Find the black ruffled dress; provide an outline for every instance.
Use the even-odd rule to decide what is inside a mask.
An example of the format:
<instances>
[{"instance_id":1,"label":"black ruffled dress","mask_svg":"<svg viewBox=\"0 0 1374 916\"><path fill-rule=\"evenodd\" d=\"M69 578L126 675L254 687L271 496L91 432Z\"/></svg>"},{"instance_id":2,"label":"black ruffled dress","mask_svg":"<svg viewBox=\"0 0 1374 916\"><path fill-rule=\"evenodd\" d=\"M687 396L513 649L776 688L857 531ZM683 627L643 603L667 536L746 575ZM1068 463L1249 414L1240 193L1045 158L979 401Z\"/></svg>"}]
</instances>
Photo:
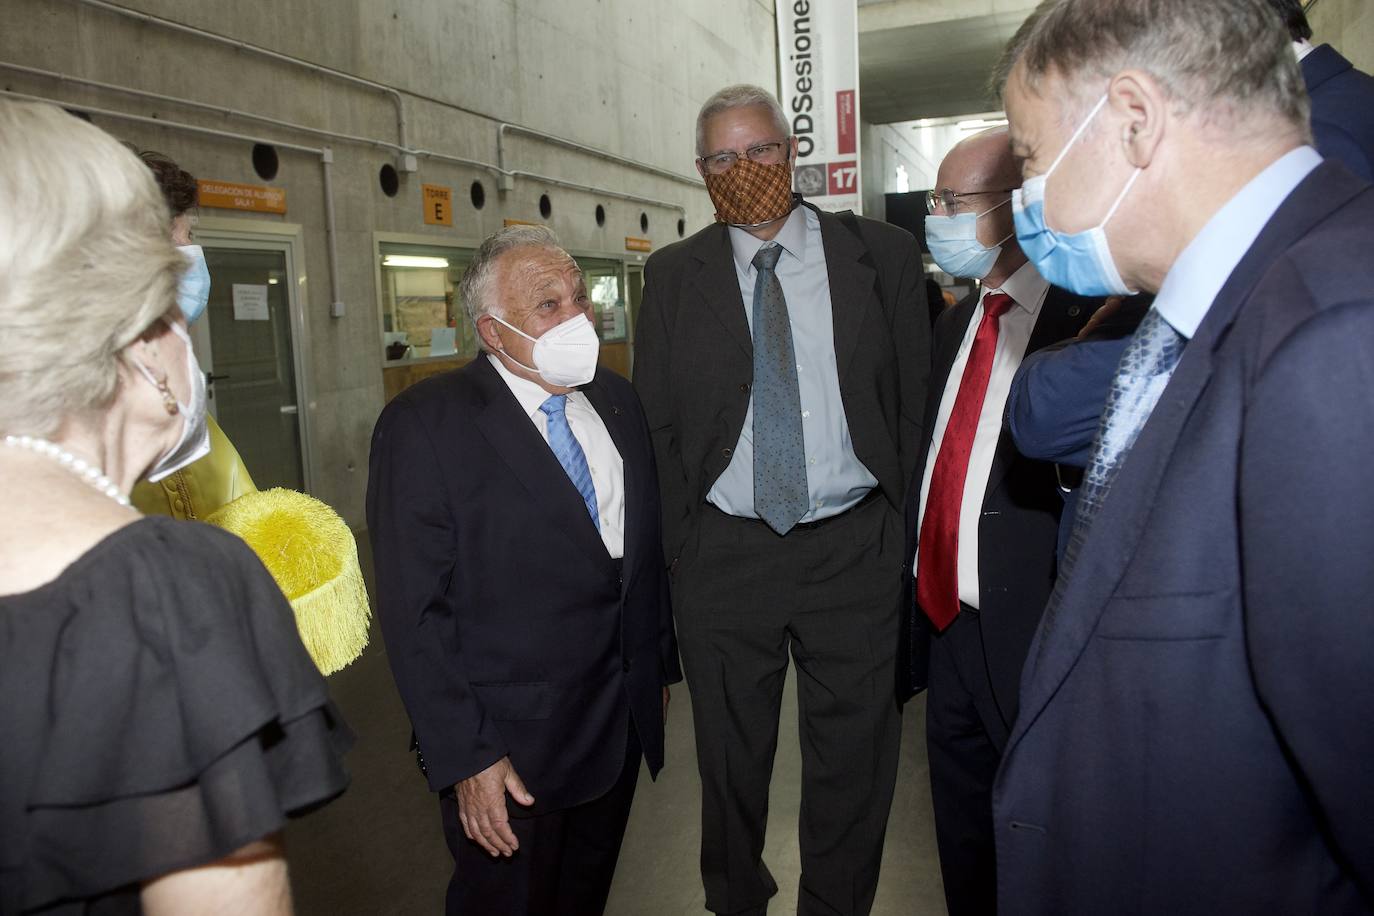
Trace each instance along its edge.
<instances>
[{"instance_id":1,"label":"black ruffled dress","mask_svg":"<svg viewBox=\"0 0 1374 916\"><path fill-rule=\"evenodd\" d=\"M286 817L306 812L340 794L349 782L341 760L353 737L328 700L325 684L297 635L291 608L256 556L236 537L205 525L156 517L139 520L105 538L51 582L29 593L0 597L0 916L34 912L52 916L137 914L139 882L179 869L210 862L281 828Z\"/></svg>"}]
</instances>

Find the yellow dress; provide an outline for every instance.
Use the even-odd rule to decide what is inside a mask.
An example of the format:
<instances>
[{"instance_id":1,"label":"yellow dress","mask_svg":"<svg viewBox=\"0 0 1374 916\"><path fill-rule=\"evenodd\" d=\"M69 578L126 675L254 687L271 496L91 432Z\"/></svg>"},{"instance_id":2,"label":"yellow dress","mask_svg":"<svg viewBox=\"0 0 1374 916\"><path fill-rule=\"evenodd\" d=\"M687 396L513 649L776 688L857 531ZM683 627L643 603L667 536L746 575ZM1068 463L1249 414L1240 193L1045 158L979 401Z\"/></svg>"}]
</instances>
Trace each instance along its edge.
<instances>
[{"instance_id":1,"label":"yellow dress","mask_svg":"<svg viewBox=\"0 0 1374 916\"><path fill-rule=\"evenodd\" d=\"M211 416L207 417L211 447L209 454L156 483L141 481L134 487L131 497L132 504L145 515L161 515L181 519L203 520L215 511L244 494L256 492L256 488L238 452Z\"/></svg>"}]
</instances>

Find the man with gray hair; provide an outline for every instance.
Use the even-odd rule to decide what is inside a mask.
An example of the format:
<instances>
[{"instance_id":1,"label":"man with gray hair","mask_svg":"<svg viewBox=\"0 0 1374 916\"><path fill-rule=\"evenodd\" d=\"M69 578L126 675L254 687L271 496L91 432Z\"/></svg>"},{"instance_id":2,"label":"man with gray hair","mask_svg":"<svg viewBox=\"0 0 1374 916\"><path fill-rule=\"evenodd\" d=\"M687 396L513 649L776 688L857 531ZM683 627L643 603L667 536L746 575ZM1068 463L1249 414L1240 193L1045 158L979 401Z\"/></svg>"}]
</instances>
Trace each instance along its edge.
<instances>
[{"instance_id":1,"label":"man with gray hair","mask_svg":"<svg viewBox=\"0 0 1374 916\"><path fill-rule=\"evenodd\" d=\"M895 696L895 645L903 567L902 507L921 439L931 342L919 251L912 236L886 223L818 211L791 193L797 141L776 98L756 86L731 86L715 94L702 107L696 125L697 166L716 209L717 223L649 258L637 338L635 378L655 441L664 511L665 555L672 561L676 620L692 699L703 798L701 863L707 908L721 914L762 914L778 888L762 858L779 714L789 654L796 663L802 761L800 913L851 916L870 912L896 773L900 721Z\"/></svg>"},{"instance_id":2,"label":"man with gray hair","mask_svg":"<svg viewBox=\"0 0 1374 916\"><path fill-rule=\"evenodd\" d=\"M1288 37L1265 0L1050 0L1034 13L1009 47L1003 98L1026 181L1013 202L1018 241L1046 279L1084 294L1158 293L1118 365L1092 450L1063 564L1023 673L1020 709L994 789L999 908L1006 913L1374 913L1374 780L1374 702L1367 665L1373 651L1374 497L1366 466L1374 447L1370 368L1374 363L1374 188L1312 150L1305 93Z\"/></svg>"},{"instance_id":3,"label":"man with gray hair","mask_svg":"<svg viewBox=\"0 0 1374 916\"><path fill-rule=\"evenodd\" d=\"M448 916L522 916L551 913L598 914L604 909L642 758L655 776L663 763L663 731L670 683L681 679L667 593L652 450L642 410L629 382L597 366L598 343L582 272L546 228L520 226L500 231L482 243L459 288L486 352L466 366L411 386L386 406L374 430L367 500L368 525L375 558L377 609L392 671L412 724L421 766L439 800L445 835L456 864L446 899Z\"/></svg>"}]
</instances>

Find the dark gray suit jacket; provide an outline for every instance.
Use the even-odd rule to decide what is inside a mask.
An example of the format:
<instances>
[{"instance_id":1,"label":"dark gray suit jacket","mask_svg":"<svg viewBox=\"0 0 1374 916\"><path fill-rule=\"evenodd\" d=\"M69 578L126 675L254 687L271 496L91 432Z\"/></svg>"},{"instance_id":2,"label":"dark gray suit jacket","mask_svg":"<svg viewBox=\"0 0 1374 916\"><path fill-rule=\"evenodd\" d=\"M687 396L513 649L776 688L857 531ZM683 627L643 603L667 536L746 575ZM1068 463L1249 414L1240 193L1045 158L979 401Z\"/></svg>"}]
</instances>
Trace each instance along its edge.
<instances>
[{"instance_id":1,"label":"dark gray suit jacket","mask_svg":"<svg viewBox=\"0 0 1374 916\"><path fill-rule=\"evenodd\" d=\"M671 562L679 553L712 485L729 464L748 410L753 368L752 339L739 287L727 226L717 223L652 255L646 265L643 305L636 330L635 386L644 405L657 456L664 515L664 553ZM920 252L914 238L904 229L860 217L857 236L835 215L818 210L829 279L840 390L855 454L875 478L893 508L900 511L921 438L930 362L930 333Z\"/></svg>"}]
</instances>

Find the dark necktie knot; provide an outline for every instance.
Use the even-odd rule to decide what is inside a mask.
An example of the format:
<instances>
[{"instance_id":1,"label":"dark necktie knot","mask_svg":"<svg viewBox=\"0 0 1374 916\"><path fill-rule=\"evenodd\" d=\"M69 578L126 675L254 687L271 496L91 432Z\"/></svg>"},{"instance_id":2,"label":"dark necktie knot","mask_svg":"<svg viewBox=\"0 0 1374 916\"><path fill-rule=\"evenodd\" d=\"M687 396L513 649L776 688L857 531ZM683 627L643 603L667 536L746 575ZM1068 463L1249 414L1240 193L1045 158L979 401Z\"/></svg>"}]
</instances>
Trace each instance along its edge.
<instances>
[{"instance_id":1,"label":"dark necktie knot","mask_svg":"<svg viewBox=\"0 0 1374 916\"><path fill-rule=\"evenodd\" d=\"M766 244L758 250L752 261L753 266L759 271L773 271L780 257L783 250L781 246L774 244Z\"/></svg>"},{"instance_id":2,"label":"dark necktie knot","mask_svg":"<svg viewBox=\"0 0 1374 916\"><path fill-rule=\"evenodd\" d=\"M984 297L983 306L985 316L993 320L999 319L1015 304L1015 300L1008 294L997 292L991 292Z\"/></svg>"}]
</instances>

